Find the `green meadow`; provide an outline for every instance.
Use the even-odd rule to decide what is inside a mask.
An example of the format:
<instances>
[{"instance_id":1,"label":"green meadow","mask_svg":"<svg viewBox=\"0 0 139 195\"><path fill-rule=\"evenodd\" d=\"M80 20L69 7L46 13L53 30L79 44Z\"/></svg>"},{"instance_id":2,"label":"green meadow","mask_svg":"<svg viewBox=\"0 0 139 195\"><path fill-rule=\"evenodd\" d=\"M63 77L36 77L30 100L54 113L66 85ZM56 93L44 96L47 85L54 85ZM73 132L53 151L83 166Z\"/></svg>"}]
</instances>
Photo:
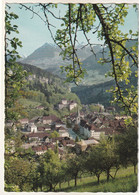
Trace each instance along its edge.
<instances>
[{"instance_id":1,"label":"green meadow","mask_svg":"<svg viewBox=\"0 0 139 195\"><path fill-rule=\"evenodd\" d=\"M74 188L74 180L71 180L68 186L68 182L62 183L61 186L61 190L58 185L55 191L70 192L136 192L137 190L137 175L133 174L133 167L129 167L127 168L122 168L118 171L115 179L112 179L112 177L108 183L106 180L106 175L103 173L100 178L100 184L97 184L97 180L95 176L91 176L80 178L78 179L76 188L75 186ZM114 175L114 171L111 171L111 175Z\"/></svg>"}]
</instances>

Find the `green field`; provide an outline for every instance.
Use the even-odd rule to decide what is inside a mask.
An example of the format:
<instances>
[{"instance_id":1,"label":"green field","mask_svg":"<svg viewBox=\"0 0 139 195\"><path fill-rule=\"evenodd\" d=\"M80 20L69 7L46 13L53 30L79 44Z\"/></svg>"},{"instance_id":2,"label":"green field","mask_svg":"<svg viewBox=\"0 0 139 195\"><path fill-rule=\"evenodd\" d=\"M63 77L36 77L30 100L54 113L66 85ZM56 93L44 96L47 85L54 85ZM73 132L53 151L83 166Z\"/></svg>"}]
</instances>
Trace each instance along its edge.
<instances>
[{"instance_id":1,"label":"green field","mask_svg":"<svg viewBox=\"0 0 139 195\"><path fill-rule=\"evenodd\" d=\"M79 178L77 182L77 187L74 187L74 180L72 180L70 181L70 185L69 187L67 182L61 184L61 189L59 189L59 186L56 187L56 191L71 192L136 192L137 190L137 175L134 175L133 172L133 167L128 167L127 169L123 168L119 170L115 179L110 179L110 181L108 183L106 180L106 175L104 174L101 175L100 180L100 184L97 184L97 180L95 176L87 177L83 178ZM115 174L113 173L115 172L111 172L111 175Z\"/></svg>"},{"instance_id":2,"label":"green field","mask_svg":"<svg viewBox=\"0 0 139 195\"><path fill-rule=\"evenodd\" d=\"M27 108L31 107L34 108L42 104L36 101L31 100L23 98L22 97L19 101L19 103L23 105L23 106Z\"/></svg>"}]
</instances>

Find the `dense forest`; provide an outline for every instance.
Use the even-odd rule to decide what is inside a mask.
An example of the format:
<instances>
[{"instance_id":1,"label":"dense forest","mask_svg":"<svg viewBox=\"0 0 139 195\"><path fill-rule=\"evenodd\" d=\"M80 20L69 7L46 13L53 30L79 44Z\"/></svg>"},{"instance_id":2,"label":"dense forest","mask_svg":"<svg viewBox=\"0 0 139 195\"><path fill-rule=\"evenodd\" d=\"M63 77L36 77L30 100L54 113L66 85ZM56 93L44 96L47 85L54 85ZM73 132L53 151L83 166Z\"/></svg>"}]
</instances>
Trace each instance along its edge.
<instances>
[{"instance_id":1,"label":"dense forest","mask_svg":"<svg viewBox=\"0 0 139 195\"><path fill-rule=\"evenodd\" d=\"M80 99L81 103L84 104L98 103L98 102L104 105L105 106L110 106L113 99L112 93L107 91L110 89L110 88L115 86L115 84L114 80L109 81L98 84L90 85L91 86L83 85L76 87L72 87L71 91L77 95ZM130 77L130 80L129 87L133 86L137 87L138 78L137 77L136 78L134 73L132 73ZM123 88L127 87L126 86L125 84L121 82L122 89ZM89 95L86 95L87 94Z\"/></svg>"}]
</instances>

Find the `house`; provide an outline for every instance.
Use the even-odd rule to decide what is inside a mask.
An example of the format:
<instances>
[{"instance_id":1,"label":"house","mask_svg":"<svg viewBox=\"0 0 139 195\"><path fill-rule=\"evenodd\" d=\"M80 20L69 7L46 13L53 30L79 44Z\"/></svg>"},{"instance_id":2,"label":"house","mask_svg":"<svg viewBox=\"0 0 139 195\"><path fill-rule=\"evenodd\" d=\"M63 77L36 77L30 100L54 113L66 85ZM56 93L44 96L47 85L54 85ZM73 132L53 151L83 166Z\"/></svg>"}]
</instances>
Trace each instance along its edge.
<instances>
[{"instance_id":1,"label":"house","mask_svg":"<svg viewBox=\"0 0 139 195\"><path fill-rule=\"evenodd\" d=\"M56 121L55 124L55 128L62 127L60 126L65 127L66 127L66 124L64 123L60 120L58 121Z\"/></svg>"},{"instance_id":2,"label":"house","mask_svg":"<svg viewBox=\"0 0 139 195\"><path fill-rule=\"evenodd\" d=\"M47 124L51 125L52 121L51 117L49 116L43 116L42 121L43 124Z\"/></svg>"},{"instance_id":3,"label":"house","mask_svg":"<svg viewBox=\"0 0 139 195\"><path fill-rule=\"evenodd\" d=\"M44 139L45 143L48 143L52 140L50 138L46 136Z\"/></svg>"},{"instance_id":4,"label":"house","mask_svg":"<svg viewBox=\"0 0 139 195\"><path fill-rule=\"evenodd\" d=\"M22 147L24 149L32 148L32 146L37 146L39 144L35 142L30 142L32 143L26 143L22 144L21 148Z\"/></svg>"},{"instance_id":5,"label":"house","mask_svg":"<svg viewBox=\"0 0 139 195\"><path fill-rule=\"evenodd\" d=\"M49 80L48 78L44 77L39 77L39 81L42 83L44 83L48 84Z\"/></svg>"},{"instance_id":6,"label":"house","mask_svg":"<svg viewBox=\"0 0 139 195\"><path fill-rule=\"evenodd\" d=\"M77 107L77 103L73 101L71 103L70 102L68 107L70 111L75 108Z\"/></svg>"},{"instance_id":7,"label":"house","mask_svg":"<svg viewBox=\"0 0 139 195\"><path fill-rule=\"evenodd\" d=\"M99 117L95 117L90 121L95 124L100 124L101 126L102 122L101 119L97 118Z\"/></svg>"},{"instance_id":8,"label":"house","mask_svg":"<svg viewBox=\"0 0 139 195\"><path fill-rule=\"evenodd\" d=\"M78 155L81 151L85 151L87 147L87 143L86 145L85 140L81 140L81 141L76 143L75 150L76 148L76 152Z\"/></svg>"},{"instance_id":9,"label":"house","mask_svg":"<svg viewBox=\"0 0 139 195\"><path fill-rule=\"evenodd\" d=\"M57 144L55 143L60 143L62 139L63 141L64 137L54 137L56 138L52 138L51 141L52 143Z\"/></svg>"},{"instance_id":10,"label":"house","mask_svg":"<svg viewBox=\"0 0 139 195\"><path fill-rule=\"evenodd\" d=\"M60 103L56 106L58 106L58 110L59 108L60 110L64 108L67 108L68 106L68 101L66 99L62 99Z\"/></svg>"},{"instance_id":11,"label":"house","mask_svg":"<svg viewBox=\"0 0 139 195\"><path fill-rule=\"evenodd\" d=\"M75 150L76 148L76 153L78 154L82 152L87 150L88 147L97 145L99 142L97 140L93 139L88 139L90 140L81 140L81 141L76 143Z\"/></svg>"},{"instance_id":12,"label":"house","mask_svg":"<svg viewBox=\"0 0 139 195\"><path fill-rule=\"evenodd\" d=\"M45 127L43 126L38 126L37 129L38 132L44 132L45 131Z\"/></svg>"},{"instance_id":13,"label":"house","mask_svg":"<svg viewBox=\"0 0 139 195\"><path fill-rule=\"evenodd\" d=\"M30 124L34 125L35 121L36 120L31 119L30 121L29 119L29 124Z\"/></svg>"},{"instance_id":14,"label":"house","mask_svg":"<svg viewBox=\"0 0 139 195\"><path fill-rule=\"evenodd\" d=\"M94 129L96 130L92 129L91 129L90 133L91 133L90 137L92 137L97 140L99 140L101 136L101 135L105 135L105 130L103 129Z\"/></svg>"},{"instance_id":15,"label":"house","mask_svg":"<svg viewBox=\"0 0 139 195\"><path fill-rule=\"evenodd\" d=\"M47 124L44 126L45 130L46 131L51 131L51 126Z\"/></svg>"},{"instance_id":16,"label":"house","mask_svg":"<svg viewBox=\"0 0 139 195\"><path fill-rule=\"evenodd\" d=\"M60 100L62 101L57 105L57 108L61 110L61 109L66 108L70 110L70 112L73 108L77 107L77 103L73 101L69 101L65 99Z\"/></svg>"},{"instance_id":17,"label":"house","mask_svg":"<svg viewBox=\"0 0 139 195\"><path fill-rule=\"evenodd\" d=\"M36 133L31 133L27 135L27 136L30 141L34 140L39 141L45 141L46 138L50 136L50 134L43 132L44 133L38 132Z\"/></svg>"},{"instance_id":18,"label":"house","mask_svg":"<svg viewBox=\"0 0 139 195\"><path fill-rule=\"evenodd\" d=\"M60 143L65 147L74 147L75 145L75 141L70 139L63 139L63 141L62 139Z\"/></svg>"},{"instance_id":19,"label":"house","mask_svg":"<svg viewBox=\"0 0 139 195\"><path fill-rule=\"evenodd\" d=\"M24 126L25 128L26 124L30 123L29 122L29 119L27 118L23 118L25 119L20 119L19 121L23 128Z\"/></svg>"},{"instance_id":20,"label":"house","mask_svg":"<svg viewBox=\"0 0 139 195\"><path fill-rule=\"evenodd\" d=\"M38 155L44 154L48 149L47 146L43 145L39 145L35 146L32 146L32 150Z\"/></svg>"},{"instance_id":21,"label":"house","mask_svg":"<svg viewBox=\"0 0 139 195\"><path fill-rule=\"evenodd\" d=\"M27 126L27 130L28 132L32 132L36 133L37 131L37 126L31 123L32 124L28 124Z\"/></svg>"},{"instance_id":22,"label":"house","mask_svg":"<svg viewBox=\"0 0 139 195\"><path fill-rule=\"evenodd\" d=\"M61 102L61 104L66 105L68 104L68 101L66 99L62 99Z\"/></svg>"},{"instance_id":23,"label":"house","mask_svg":"<svg viewBox=\"0 0 139 195\"><path fill-rule=\"evenodd\" d=\"M60 137L69 137L69 134L67 128L61 126L59 127L55 130L59 133Z\"/></svg>"},{"instance_id":24,"label":"house","mask_svg":"<svg viewBox=\"0 0 139 195\"><path fill-rule=\"evenodd\" d=\"M33 117L29 122L29 123L33 123L40 124L41 122L41 117L39 116L35 116L37 117Z\"/></svg>"},{"instance_id":25,"label":"house","mask_svg":"<svg viewBox=\"0 0 139 195\"><path fill-rule=\"evenodd\" d=\"M58 105L58 109L60 109L60 110L67 107L67 105L59 103Z\"/></svg>"},{"instance_id":26,"label":"house","mask_svg":"<svg viewBox=\"0 0 139 195\"><path fill-rule=\"evenodd\" d=\"M51 115L47 116L43 116L42 119L42 123L45 124L49 124L50 125L56 123L54 122L61 120L59 118L54 115Z\"/></svg>"}]
</instances>

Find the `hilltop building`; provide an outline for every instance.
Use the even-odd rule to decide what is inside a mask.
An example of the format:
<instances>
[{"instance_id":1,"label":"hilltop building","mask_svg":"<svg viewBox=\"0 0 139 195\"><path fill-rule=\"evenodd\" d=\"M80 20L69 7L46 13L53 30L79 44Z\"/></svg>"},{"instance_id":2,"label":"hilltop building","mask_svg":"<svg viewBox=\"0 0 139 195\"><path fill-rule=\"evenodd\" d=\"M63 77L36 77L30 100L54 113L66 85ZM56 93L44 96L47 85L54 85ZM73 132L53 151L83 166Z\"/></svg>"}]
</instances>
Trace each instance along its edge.
<instances>
[{"instance_id":1,"label":"hilltop building","mask_svg":"<svg viewBox=\"0 0 139 195\"><path fill-rule=\"evenodd\" d=\"M77 103L74 101L69 101L65 99L62 99L60 103L57 105L57 109L61 109L60 110L64 108L66 108L70 110L70 111L75 108L77 107Z\"/></svg>"}]
</instances>

